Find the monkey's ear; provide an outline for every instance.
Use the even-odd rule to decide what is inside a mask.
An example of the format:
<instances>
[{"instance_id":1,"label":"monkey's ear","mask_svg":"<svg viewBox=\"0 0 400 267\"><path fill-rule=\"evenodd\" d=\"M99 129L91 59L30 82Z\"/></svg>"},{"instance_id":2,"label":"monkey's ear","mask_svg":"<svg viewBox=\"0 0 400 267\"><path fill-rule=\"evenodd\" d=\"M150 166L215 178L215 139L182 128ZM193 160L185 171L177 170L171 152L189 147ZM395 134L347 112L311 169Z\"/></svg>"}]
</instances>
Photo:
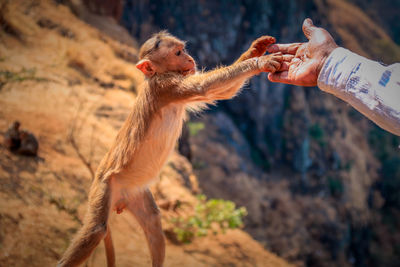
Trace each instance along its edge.
<instances>
[{"instance_id":1,"label":"monkey's ear","mask_svg":"<svg viewBox=\"0 0 400 267\"><path fill-rule=\"evenodd\" d=\"M142 59L144 60L140 60L136 65L137 68L143 72L145 76L150 77L155 74L155 71L154 66L150 60L148 59Z\"/></svg>"}]
</instances>

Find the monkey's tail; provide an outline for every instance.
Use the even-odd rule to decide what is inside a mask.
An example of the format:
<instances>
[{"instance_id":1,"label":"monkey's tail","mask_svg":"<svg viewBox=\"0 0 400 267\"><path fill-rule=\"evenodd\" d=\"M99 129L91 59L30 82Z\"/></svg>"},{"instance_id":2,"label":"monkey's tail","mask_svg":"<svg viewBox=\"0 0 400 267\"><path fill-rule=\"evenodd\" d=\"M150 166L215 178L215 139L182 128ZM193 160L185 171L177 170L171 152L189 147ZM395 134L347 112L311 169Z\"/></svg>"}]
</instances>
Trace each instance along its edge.
<instances>
[{"instance_id":1,"label":"monkey's tail","mask_svg":"<svg viewBox=\"0 0 400 267\"><path fill-rule=\"evenodd\" d=\"M104 239L105 251L106 251L107 265L109 267L115 267L115 254L112 239L110 227L108 225L106 235Z\"/></svg>"}]
</instances>

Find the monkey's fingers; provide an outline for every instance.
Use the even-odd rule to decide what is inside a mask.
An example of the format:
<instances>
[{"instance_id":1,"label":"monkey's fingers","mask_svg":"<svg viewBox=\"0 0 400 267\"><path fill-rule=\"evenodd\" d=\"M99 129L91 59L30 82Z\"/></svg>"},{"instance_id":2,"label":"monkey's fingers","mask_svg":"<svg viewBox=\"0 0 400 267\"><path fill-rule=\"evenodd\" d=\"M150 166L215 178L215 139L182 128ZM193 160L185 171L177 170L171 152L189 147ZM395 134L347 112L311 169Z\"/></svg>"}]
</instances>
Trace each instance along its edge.
<instances>
[{"instance_id":1,"label":"monkey's fingers","mask_svg":"<svg viewBox=\"0 0 400 267\"><path fill-rule=\"evenodd\" d=\"M294 58L296 56L288 54L283 54L285 55L280 56L280 53L277 53L275 57L275 54L274 57L272 59L279 62L281 64L279 68L275 70L280 72L282 71L285 71L289 69L290 64Z\"/></svg>"},{"instance_id":2,"label":"monkey's fingers","mask_svg":"<svg viewBox=\"0 0 400 267\"><path fill-rule=\"evenodd\" d=\"M276 38L271 36L262 36L253 41L252 46L255 47L265 47L269 45L274 44L276 42Z\"/></svg>"},{"instance_id":3,"label":"monkey's fingers","mask_svg":"<svg viewBox=\"0 0 400 267\"><path fill-rule=\"evenodd\" d=\"M280 63L284 62L286 57L280 52L276 52L278 53L275 53L268 55L269 59L275 61L280 62Z\"/></svg>"},{"instance_id":4,"label":"monkey's fingers","mask_svg":"<svg viewBox=\"0 0 400 267\"><path fill-rule=\"evenodd\" d=\"M288 44L274 44L268 47L268 52L270 53L281 52L284 54L290 54L295 55L297 51L297 49L304 43L292 43Z\"/></svg>"},{"instance_id":5,"label":"monkey's fingers","mask_svg":"<svg viewBox=\"0 0 400 267\"><path fill-rule=\"evenodd\" d=\"M270 67L267 71L273 73L277 71L281 68L282 64L281 62L272 60L270 62L271 69Z\"/></svg>"},{"instance_id":6,"label":"monkey's fingers","mask_svg":"<svg viewBox=\"0 0 400 267\"><path fill-rule=\"evenodd\" d=\"M261 71L266 72L274 72L280 69L283 62L283 55L280 53L275 53L273 54L261 57L260 58L261 62L262 60L262 64Z\"/></svg>"},{"instance_id":7,"label":"monkey's fingers","mask_svg":"<svg viewBox=\"0 0 400 267\"><path fill-rule=\"evenodd\" d=\"M282 62L280 68L276 71L278 72L287 71L289 69L289 65L290 66L288 62Z\"/></svg>"},{"instance_id":8,"label":"monkey's fingers","mask_svg":"<svg viewBox=\"0 0 400 267\"><path fill-rule=\"evenodd\" d=\"M253 42L250 49L251 49L251 52L252 56L262 56L267 50L270 45L275 43L276 41L276 39L274 37L270 36L264 36L260 37L254 41Z\"/></svg>"}]
</instances>

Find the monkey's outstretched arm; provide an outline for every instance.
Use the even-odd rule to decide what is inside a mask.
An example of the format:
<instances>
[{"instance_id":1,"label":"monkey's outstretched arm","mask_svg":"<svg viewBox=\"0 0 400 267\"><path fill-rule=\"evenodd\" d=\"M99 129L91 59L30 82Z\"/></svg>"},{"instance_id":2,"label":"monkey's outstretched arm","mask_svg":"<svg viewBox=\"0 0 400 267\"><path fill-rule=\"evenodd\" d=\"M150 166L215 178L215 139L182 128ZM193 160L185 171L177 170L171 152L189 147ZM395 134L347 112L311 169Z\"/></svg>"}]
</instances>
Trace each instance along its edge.
<instances>
[{"instance_id":1,"label":"monkey's outstretched arm","mask_svg":"<svg viewBox=\"0 0 400 267\"><path fill-rule=\"evenodd\" d=\"M282 54L274 54L270 55L264 56L258 58L248 59L242 62L237 63L227 67L220 68L207 72L190 76L183 80L182 85L177 88L177 93L181 99L189 102L194 101L211 101L215 100L228 99L235 95L240 88L247 79L263 71L273 72L279 69L282 58Z\"/></svg>"}]
</instances>

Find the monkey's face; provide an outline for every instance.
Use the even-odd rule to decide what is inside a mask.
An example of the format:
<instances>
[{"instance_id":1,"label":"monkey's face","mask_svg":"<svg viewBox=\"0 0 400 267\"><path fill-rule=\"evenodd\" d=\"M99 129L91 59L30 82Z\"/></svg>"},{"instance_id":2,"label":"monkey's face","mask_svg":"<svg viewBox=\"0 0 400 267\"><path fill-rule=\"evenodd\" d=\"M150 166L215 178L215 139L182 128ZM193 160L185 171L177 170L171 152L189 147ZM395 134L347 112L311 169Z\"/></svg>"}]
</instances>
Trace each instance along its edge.
<instances>
[{"instance_id":1,"label":"monkey's face","mask_svg":"<svg viewBox=\"0 0 400 267\"><path fill-rule=\"evenodd\" d=\"M147 77L168 72L173 72L181 74L185 76L196 73L196 64L194 60L187 52L185 48L185 43L174 37L164 37L159 44L159 47L148 56L137 63L137 68L141 70Z\"/></svg>"},{"instance_id":2,"label":"monkey's face","mask_svg":"<svg viewBox=\"0 0 400 267\"><path fill-rule=\"evenodd\" d=\"M183 43L174 43L169 47L165 49L165 56L163 62L159 62L162 64L157 64L159 68L158 69L158 73L169 72L176 72L186 76L187 75L194 74L196 70L196 65L194 60L187 52ZM162 50L165 48L163 47L160 49Z\"/></svg>"}]
</instances>

